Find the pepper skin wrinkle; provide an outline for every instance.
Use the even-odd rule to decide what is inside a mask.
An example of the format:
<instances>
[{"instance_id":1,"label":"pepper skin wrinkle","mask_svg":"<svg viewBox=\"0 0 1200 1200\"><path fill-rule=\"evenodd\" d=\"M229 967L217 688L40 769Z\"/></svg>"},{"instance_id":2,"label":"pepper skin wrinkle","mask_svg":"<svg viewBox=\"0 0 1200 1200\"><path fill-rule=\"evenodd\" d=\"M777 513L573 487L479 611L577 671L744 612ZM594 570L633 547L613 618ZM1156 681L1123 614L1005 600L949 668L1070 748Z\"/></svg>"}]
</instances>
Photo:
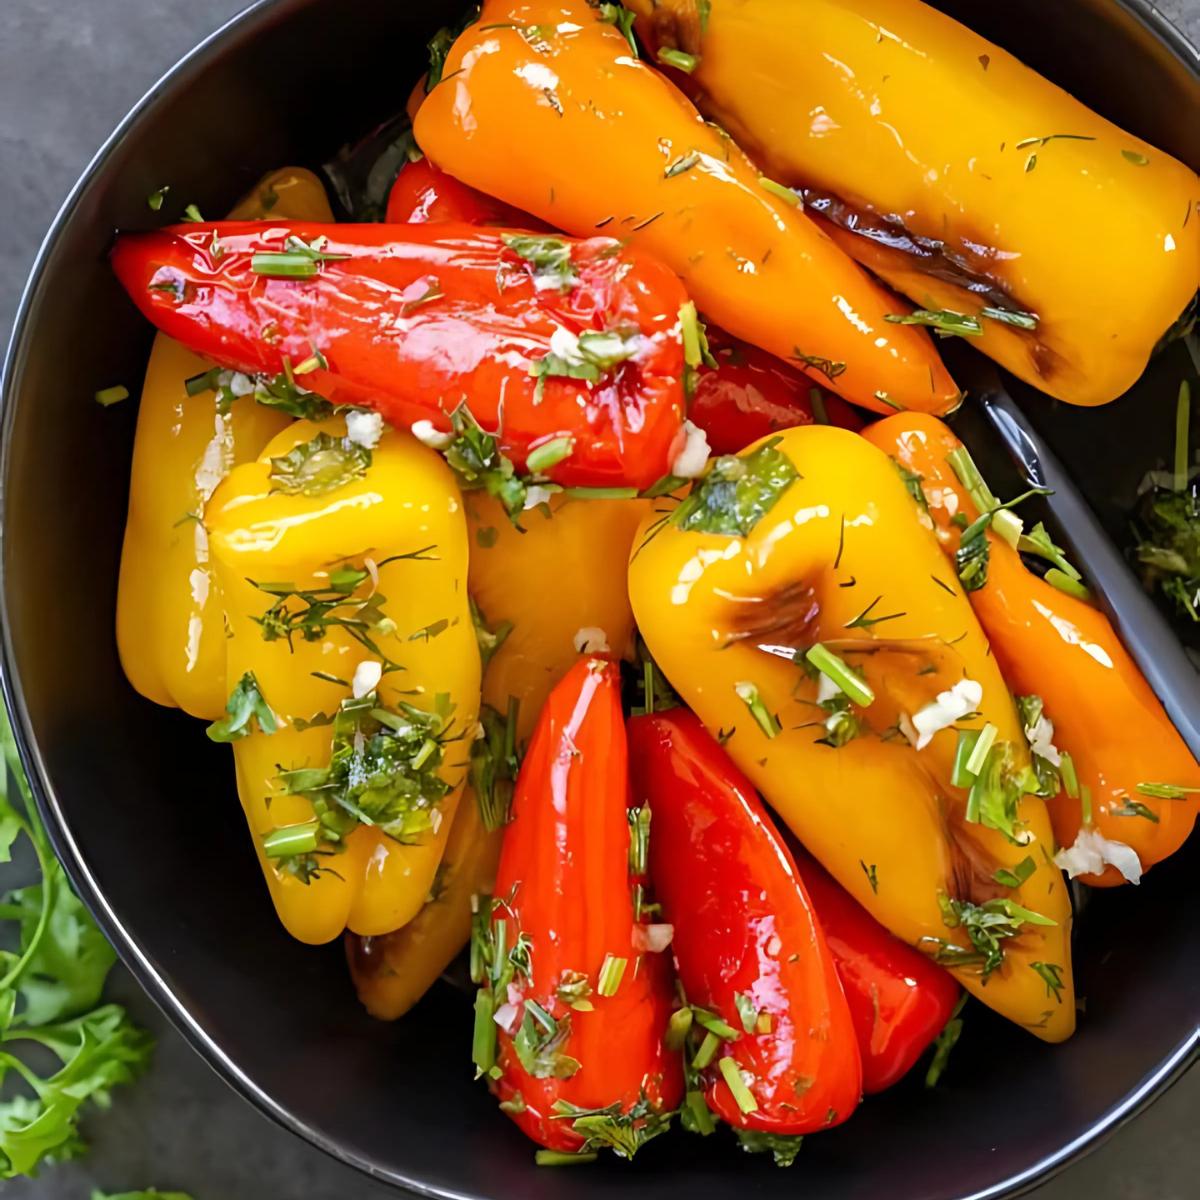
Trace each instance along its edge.
<instances>
[{"instance_id":1,"label":"pepper skin wrinkle","mask_svg":"<svg viewBox=\"0 0 1200 1200\"><path fill-rule=\"evenodd\" d=\"M630 0L650 45L677 46L700 59L686 83L703 112L726 128L773 179L802 189L807 206L841 247L923 309L978 314L986 305L1037 316L1033 331L982 316L983 335L970 341L1022 379L1056 398L1078 405L1105 404L1125 392L1141 374L1155 345L1200 287L1200 187L1194 172L1162 151L1113 125L999 47L918 0L747 0L713 3L702 27L695 0Z\"/></svg>"},{"instance_id":2,"label":"pepper skin wrinkle","mask_svg":"<svg viewBox=\"0 0 1200 1200\"><path fill-rule=\"evenodd\" d=\"M649 506L645 501L581 501L555 494L545 514L540 508L522 516L523 533L512 524L500 503L482 492L464 493L470 545L469 590L490 630L512 626L486 664L482 700L499 713L506 713L511 697L517 699L516 741L522 747L532 732L549 692L579 659L574 641L579 629L600 629L616 654L632 649L633 625L624 569L636 530ZM347 956L359 997L374 1017L394 1020L413 1006L465 945L470 933L472 895L492 893L503 831L485 829L476 795L469 784L454 818L432 898L412 921L393 933L375 937L347 936Z\"/></svg>"},{"instance_id":3,"label":"pepper skin wrinkle","mask_svg":"<svg viewBox=\"0 0 1200 1200\"><path fill-rule=\"evenodd\" d=\"M718 1051L733 1058L757 1107L744 1113L714 1063L704 1072L708 1108L733 1126L789 1136L816 1132L848 1119L862 1095L862 1069L850 1012L830 952L795 864L750 784L692 714L680 708L632 718L628 725L635 800L649 802L651 814L649 855L656 896L674 930L672 949L680 982L688 1001L714 1012L738 1034ZM737 1002L738 995L771 1028L747 1030Z\"/></svg>"},{"instance_id":4,"label":"pepper skin wrinkle","mask_svg":"<svg viewBox=\"0 0 1200 1200\"><path fill-rule=\"evenodd\" d=\"M569 451L545 471L557 483L585 486L648 486L666 474L682 436L684 363L679 311L688 298L679 280L663 265L623 247L610 236L562 243L570 260L552 277L506 242L505 231L442 222L399 226L282 223L190 225L119 237L111 258L115 272L147 319L186 345L237 371L274 374L319 355L314 368L303 376L304 386L336 403L373 408L398 429L429 419L443 432L451 430L451 415L464 403L478 425L497 434L501 451L521 469L530 451L563 438ZM610 333L621 345L594 380L536 367L553 352L560 358L576 353L578 335ZM304 272L300 278L273 275L275 255Z\"/></svg>"},{"instance_id":5,"label":"pepper skin wrinkle","mask_svg":"<svg viewBox=\"0 0 1200 1200\"><path fill-rule=\"evenodd\" d=\"M1003 959L984 977L982 962L954 963L957 980L986 1004L1049 1042L1071 1034L1075 1017L1070 962L1071 911L1062 874L1049 862L1055 847L1045 804L1033 795L1014 798L1014 836L966 818L966 796L950 782L957 738L956 727L942 729L921 752L910 746L898 727L940 692L967 678L980 686L981 700L956 726L978 730L990 723L1011 757L1011 780L1023 779L1029 758L1016 708L973 612L892 461L858 435L825 425L785 430L766 441L795 474L738 534L647 522L639 534L630 566L630 592L636 620L654 658L677 690L793 832L862 906L902 940L944 960L970 945L963 926L948 921L947 905L1009 900L1055 924L1027 923L1002 942ZM819 685L792 659L820 642L873 688L873 703L850 708L863 729L841 746L827 745L826 710L815 706ZM1029 856L1034 872L1014 889L996 883L996 870L1010 871ZM1059 967L1063 986L1052 996L1034 962ZM877 890L870 885L859 860L876 866ZM733 465L744 471L754 446ZM757 717L743 696L752 697L758 693Z\"/></svg>"},{"instance_id":6,"label":"pepper skin wrinkle","mask_svg":"<svg viewBox=\"0 0 1200 1200\"><path fill-rule=\"evenodd\" d=\"M1133 847L1144 871L1174 853L1191 833L1197 814L1200 783L1200 768L1105 616L1089 603L1060 591L1028 569L1015 549L989 531L987 582L968 595L1007 680L1021 694L1040 694L1054 729L1053 745L1071 755L1080 785L1089 789L1093 827L1105 838ZM902 413L869 427L866 438L922 479L921 486L944 552L952 557L961 537L951 518L960 513L972 522L979 514L946 458L963 444L942 421ZM1082 801L1062 792L1048 803L1058 845L1072 847L1083 822ZM1099 887L1125 883L1122 873L1109 865L1102 875L1081 875L1082 881ZM1176 799L1164 799L1138 790L1141 783L1163 783L1186 790ZM1146 806L1150 818L1130 810L1130 801Z\"/></svg>"},{"instance_id":7,"label":"pepper skin wrinkle","mask_svg":"<svg viewBox=\"0 0 1200 1200\"><path fill-rule=\"evenodd\" d=\"M664 1036L673 998L666 954L635 950L629 846L627 750L617 665L600 658L584 657L569 671L547 699L521 768L497 877L491 929L504 921L508 946L527 938L529 971L518 970L500 1000L516 1007L511 1017L497 1022L499 1076L491 1085L518 1126L540 1145L566 1152L579 1151L585 1138L555 1112L561 1102L589 1109L617 1105L625 1113L644 1096L655 1112L676 1108L682 1091L678 1057L666 1051ZM532 1019L526 1000L540 1006L567 1034L555 1056L566 1055L553 1070L527 1070L514 1043L521 1023ZM582 1008L563 999L560 988L572 975L589 985ZM623 959L615 987L600 984L605 963Z\"/></svg>"},{"instance_id":8,"label":"pepper skin wrinkle","mask_svg":"<svg viewBox=\"0 0 1200 1200\"><path fill-rule=\"evenodd\" d=\"M212 364L161 333L154 340L139 407L117 605L117 644L125 674L136 690L153 701L211 721L221 717L226 700L224 614L209 555L207 534L202 521L204 506L217 484L234 465L254 459L267 441L289 424L289 418L243 395L223 412L215 390L189 397L184 382L210 369ZM288 167L268 174L233 211L238 220L267 218L329 220L332 216L322 185L310 171Z\"/></svg>"},{"instance_id":9,"label":"pepper skin wrinkle","mask_svg":"<svg viewBox=\"0 0 1200 1200\"><path fill-rule=\"evenodd\" d=\"M301 942L326 943L347 929L367 936L397 929L418 914L428 897L462 791L479 701L480 663L466 592L467 540L460 495L447 465L411 436L385 429L362 476L314 496L277 489L272 462L321 434L341 439L346 422L338 417L319 424L299 420L269 443L256 461L236 467L214 493L205 515L229 621L226 678L235 681L252 671L280 726L273 735L256 730L233 743L240 797L281 923ZM274 865L265 855L262 837L276 829L313 820L313 805L305 795L285 792L279 771L329 764L332 734L328 723L296 727L338 710L361 663L381 659L340 625L330 623L318 637L266 640L258 622L277 597L251 583L286 583L298 590L329 588L331 569L347 566L370 573L352 596L382 595L381 611L395 626L371 629L377 648L402 669L385 673L377 687L379 705L395 712L405 700L428 713L443 694L454 707L439 774L450 790L439 802L433 828L406 845L370 825L360 824L347 835L342 851L317 860L325 869L308 883Z\"/></svg>"},{"instance_id":10,"label":"pepper skin wrinkle","mask_svg":"<svg viewBox=\"0 0 1200 1200\"><path fill-rule=\"evenodd\" d=\"M447 57L442 81L424 98L414 128L420 147L439 167L464 182L582 237L605 232L659 258L678 274L702 313L732 334L795 363L851 401L879 412L892 411L887 402L940 413L953 409L961 398L924 330L885 322L897 304L794 205L760 182L760 171L723 132L706 123L673 84L633 55L623 35L580 0L555 3L488 0L479 19L464 31Z\"/></svg>"}]
</instances>

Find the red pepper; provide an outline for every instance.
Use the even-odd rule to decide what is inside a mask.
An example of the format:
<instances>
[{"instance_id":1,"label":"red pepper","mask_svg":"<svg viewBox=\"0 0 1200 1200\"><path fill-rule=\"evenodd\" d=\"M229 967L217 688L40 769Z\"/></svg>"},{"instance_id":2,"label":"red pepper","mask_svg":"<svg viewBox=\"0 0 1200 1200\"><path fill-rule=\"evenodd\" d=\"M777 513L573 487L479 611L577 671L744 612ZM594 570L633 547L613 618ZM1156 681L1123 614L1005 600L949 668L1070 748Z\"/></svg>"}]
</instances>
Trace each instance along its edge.
<instances>
[{"instance_id":1,"label":"red pepper","mask_svg":"<svg viewBox=\"0 0 1200 1200\"><path fill-rule=\"evenodd\" d=\"M849 1117L861 1097L862 1069L850 1013L830 954L789 851L772 826L754 789L689 710L675 709L631 719L628 723L634 796L649 803L652 816L649 852L651 877L666 920L674 926L673 949L677 973L693 1012L692 1066L698 1069L708 1107L733 1126L763 1134L795 1136L837 1124ZM704 1038L695 1057L696 1033Z\"/></svg>"},{"instance_id":2,"label":"red pepper","mask_svg":"<svg viewBox=\"0 0 1200 1200\"><path fill-rule=\"evenodd\" d=\"M767 352L733 337L709 324L707 334L710 349L717 367L700 369L687 416L707 433L709 445L715 454L736 454L761 437L785 428L823 422L858 431L864 423L855 410L841 398L814 383L805 374Z\"/></svg>"},{"instance_id":3,"label":"red pepper","mask_svg":"<svg viewBox=\"0 0 1200 1200\"><path fill-rule=\"evenodd\" d=\"M664 1035L672 1004L669 965L663 953L642 952L644 930L635 931L626 746L618 666L601 658L584 658L551 692L529 744L516 785L512 821L506 830L493 900L479 913L472 949L472 976L483 985L476 1001L475 1061L508 1112L527 1135L547 1148L570 1153L606 1145L627 1156L668 1125L666 1114L679 1103L681 1088L678 1059L664 1048Z\"/></svg>"},{"instance_id":4,"label":"red pepper","mask_svg":"<svg viewBox=\"0 0 1200 1200\"><path fill-rule=\"evenodd\" d=\"M850 1010L862 1059L864 1091L869 1095L887 1089L905 1075L950 1020L961 991L953 978L923 955L893 936L832 879L816 861L802 853L796 863L832 955Z\"/></svg>"},{"instance_id":5,"label":"red pepper","mask_svg":"<svg viewBox=\"0 0 1200 1200\"><path fill-rule=\"evenodd\" d=\"M426 158L404 164L389 194L385 220L391 224L449 222L459 222L480 226L504 226L529 230L547 230L548 226L526 213L464 184L436 167Z\"/></svg>"},{"instance_id":6,"label":"red pepper","mask_svg":"<svg viewBox=\"0 0 1200 1200\"><path fill-rule=\"evenodd\" d=\"M399 428L425 419L444 432L462 404L519 469L529 469L567 486L648 486L666 474L683 440L683 352L679 312L688 297L672 271L608 238L560 239L444 224L406 226L234 223L191 225L120 237L112 256L116 273L144 314L165 333L225 367L253 375L303 370L297 383L336 403L372 407Z\"/></svg>"}]
</instances>

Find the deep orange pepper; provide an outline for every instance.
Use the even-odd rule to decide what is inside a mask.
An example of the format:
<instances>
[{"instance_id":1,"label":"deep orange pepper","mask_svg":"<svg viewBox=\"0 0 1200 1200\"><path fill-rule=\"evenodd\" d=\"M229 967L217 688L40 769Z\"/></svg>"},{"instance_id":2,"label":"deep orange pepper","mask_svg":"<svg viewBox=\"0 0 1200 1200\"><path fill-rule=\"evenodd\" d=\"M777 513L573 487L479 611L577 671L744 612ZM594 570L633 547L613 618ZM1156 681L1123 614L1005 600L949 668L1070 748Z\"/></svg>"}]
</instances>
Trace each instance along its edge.
<instances>
[{"instance_id":1,"label":"deep orange pepper","mask_svg":"<svg viewBox=\"0 0 1200 1200\"><path fill-rule=\"evenodd\" d=\"M1027 568L1016 549L989 530L987 583L967 593L1008 683L1020 694L1040 694L1054 729L1054 744L1073 758L1082 794L1088 789L1092 825L1105 838L1132 846L1145 870L1172 854L1187 839L1197 817L1200 768L1105 616L1089 603L1062 592ZM921 486L943 550L953 558L962 531L951 520L960 514L970 523L980 514L946 458L963 444L944 423L926 415L904 413L869 426L863 436L921 479ZM1086 805L1064 793L1048 802L1055 836L1061 846L1072 846L1084 822ZM1100 887L1124 883L1124 876L1110 865L1102 875L1082 875L1083 881ZM1140 789L1149 782L1194 790L1169 800Z\"/></svg>"},{"instance_id":2,"label":"deep orange pepper","mask_svg":"<svg viewBox=\"0 0 1200 1200\"><path fill-rule=\"evenodd\" d=\"M737 336L804 366L810 375L855 403L886 413L890 400L911 409L944 412L956 406L960 396L925 332L884 320L897 304L821 232L778 186L770 184L724 132L706 123L676 87L633 55L624 35L581 0L489 0L447 55L441 82L426 96L415 119L414 132L423 151L453 176L576 235L612 234L659 258L677 273L704 314Z\"/></svg>"}]
</instances>

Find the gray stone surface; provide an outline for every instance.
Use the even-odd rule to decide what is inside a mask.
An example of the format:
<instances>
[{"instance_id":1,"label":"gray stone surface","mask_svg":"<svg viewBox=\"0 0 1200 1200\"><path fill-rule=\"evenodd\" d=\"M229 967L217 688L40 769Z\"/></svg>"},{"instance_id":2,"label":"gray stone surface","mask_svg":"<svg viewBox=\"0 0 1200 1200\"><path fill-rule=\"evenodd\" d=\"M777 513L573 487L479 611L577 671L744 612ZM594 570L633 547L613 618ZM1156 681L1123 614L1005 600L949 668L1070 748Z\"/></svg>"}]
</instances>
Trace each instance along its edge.
<instances>
[{"instance_id":1,"label":"gray stone surface","mask_svg":"<svg viewBox=\"0 0 1200 1200\"><path fill-rule=\"evenodd\" d=\"M57 204L115 122L164 69L199 38L242 7L241 0L0 0L0 235L0 344L6 341L22 281ZM148 1079L118 1095L113 1111L86 1124L94 1149L84 1162L48 1171L39 1180L4 1185L5 1200L85 1200L92 1186L115 1192L155 1186L185 1189L201 1200L381 1200L396 1193L370 1183L275 1127L226 1089L181 1040L125 974L116 973L113 989L159 1037L158 1056ZM1194 1071L1141 1117L1122 1130L1100 1150L1038 1191L1038 1200L1180 1200L1195 1195L1200 1157L1194 1126L1200 1110L1200 1071ZM1160 0L1158 8L1200 41L1200 0ZM9 884L0 870L0 888Z\"/></svg>"}]
</instances>

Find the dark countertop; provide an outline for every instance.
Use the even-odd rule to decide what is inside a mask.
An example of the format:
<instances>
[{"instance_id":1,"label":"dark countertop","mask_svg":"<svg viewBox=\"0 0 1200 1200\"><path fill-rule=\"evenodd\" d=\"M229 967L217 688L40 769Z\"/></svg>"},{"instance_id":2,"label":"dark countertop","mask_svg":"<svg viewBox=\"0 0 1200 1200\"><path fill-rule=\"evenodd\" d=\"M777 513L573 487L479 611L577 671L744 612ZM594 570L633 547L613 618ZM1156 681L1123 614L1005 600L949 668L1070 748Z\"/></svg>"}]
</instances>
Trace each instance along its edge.
<instances>
[{"instance_id":1,"label":"dark countertop","mask_svg":"<svg viewBox=\"0 0 1200 1200\"><path fill-rule=\"evenodd\" d=\"M53 212L87 161L124 112L179 55L243 6L242 0L2 0L4 32L0 42L0 249L0 345L6 341L22 282ZM118 1090L113 1111L84 1123L94 1150L84 1162L47 1170L40 1180L5 1185L5 1200L85 1200L92 1186L115 1192L154 1186L185 1189L199 1200L377 1200L396 1194L343 1167L257 1114L212 1074L122 971L114 972L113 991L160 1039L156 1062L148 1077L135 1087ZM1200 1156L1194 1121L1200 1110L1200 1071L1193 1072L1094 1154L1037 1191L1038 1200L1178 1200L1195 1192ZM1159 8L1200 41L1200 0L1160 0ZM803 1163L796 1165L798 1192L803 1192Z\"/></svg>"}]
</instances>

